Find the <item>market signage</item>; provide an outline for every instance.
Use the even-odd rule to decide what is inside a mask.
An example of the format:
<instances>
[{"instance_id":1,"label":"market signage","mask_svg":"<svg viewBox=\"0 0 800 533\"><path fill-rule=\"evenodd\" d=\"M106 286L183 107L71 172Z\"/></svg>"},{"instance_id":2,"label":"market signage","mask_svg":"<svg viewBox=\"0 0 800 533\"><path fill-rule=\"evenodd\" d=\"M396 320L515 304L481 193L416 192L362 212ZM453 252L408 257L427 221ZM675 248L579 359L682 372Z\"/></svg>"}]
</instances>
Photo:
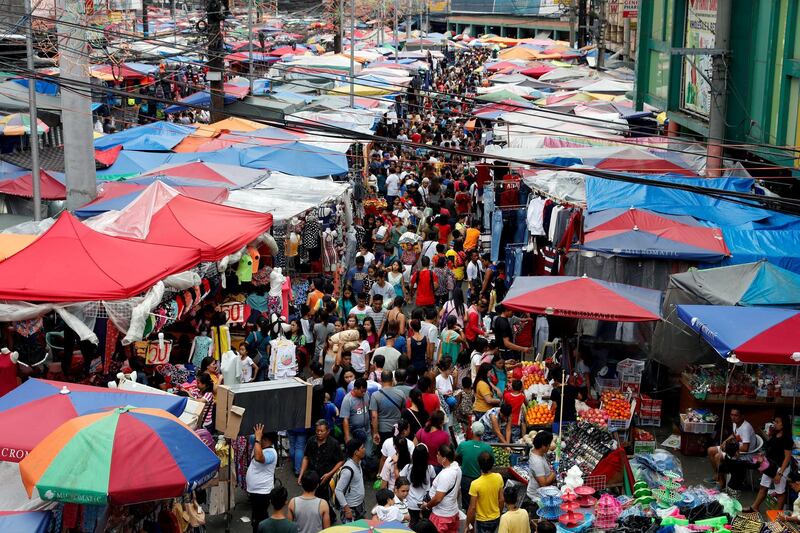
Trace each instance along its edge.
<instances>
[{"instance_id":1,"label":"market signage","mask_svg":"<svg viewBox=\"0 0 800 533\"><path fill-rule=\"evenodd\" d=\"M687 55L683 57L682 90L681 107L685 110L708 118L711 102L711 88L706 79L711 79L712 73L712 54L702 54L700 55ZM715 29L717 9L717 0L689 0L687 7L684 42L685 48L715 48Z\"/></svg>"},{"instance_id":2,"label":"market signage","mask_svg":"<svg viewBox=\"0 0 800 533\"><path fill-rule=\"evenodd\" d=\"M5 447L0 449L0 461L9 462L19 462L27 456L29 452L25 450L13 448Z\"/></svg>"},{"instance_id":3,"label":"market signage","mask_svg":"<svg viewBox=\"0 0 800 533\"><path fill-rule=\"evenodd\" d=\"M159 341L139 341L134 343L134 349L137 356L145 359L145 364L150 365L161 365L169 362L172 346L172 341L163 341L163 349Z\"/></svg>"},{"instance_id":4,"label":"market signage","mask_svg":"<svg viewBox=\"0 0 800 533\"><path fill-rule=\"evenodd\" d=\"M624 5L622 14L623 18L637 18L638 14L638 10L639 0L624 0Z\"/></svg>"},{"instance_id":5,"label":"market signage","mask_svg":"<svg viewBox=\"0 0 800 533\"><path fill-rule=\"evenodd\" d=\"M245 315L245 304L242 302L228 302L218 306L218 311L225 313L226 319L228 324L233 323L244 323L247 317Z\"/></svg>"}]
</instances>

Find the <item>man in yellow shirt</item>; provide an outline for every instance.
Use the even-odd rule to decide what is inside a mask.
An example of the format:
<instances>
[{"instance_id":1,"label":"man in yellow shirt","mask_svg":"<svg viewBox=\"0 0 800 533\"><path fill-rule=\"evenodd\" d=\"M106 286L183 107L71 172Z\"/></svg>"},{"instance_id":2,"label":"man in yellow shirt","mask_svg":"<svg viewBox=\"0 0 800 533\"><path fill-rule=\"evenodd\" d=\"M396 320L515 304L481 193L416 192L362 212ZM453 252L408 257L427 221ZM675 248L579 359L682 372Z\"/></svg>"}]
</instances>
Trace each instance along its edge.
<instances>
[{"instance_id":1,"label":"man in yellow shirt","mask_svg":"<svg viewBox=\"0 0 800 533\"><path fill-rule=\"evenodd\" d=\"M473 481L470 486L469 493L471 497L470 504L467 514L467 524L473 528L476 533L493 533L498 529L500 518L500 511L504 508L503 479L500 474L491 472L494 465L494 457L487 452L482 452L478 457L478 462L481 472L481 476Z\"/></svg>"},{"instance_id":2,"label":"man in yellow shirt","mask_svg":"<svg viewBox=\"0 0 800 533\"><path fill-rule=\"evenodd\" d=\"M472 222L471 227L466 230L465 234L465 238L463 247L465 252L469 253L471 251L476 249L478 245L481 233L480 228L480 221L476 217Z\"/></svg>"}]
</instances>

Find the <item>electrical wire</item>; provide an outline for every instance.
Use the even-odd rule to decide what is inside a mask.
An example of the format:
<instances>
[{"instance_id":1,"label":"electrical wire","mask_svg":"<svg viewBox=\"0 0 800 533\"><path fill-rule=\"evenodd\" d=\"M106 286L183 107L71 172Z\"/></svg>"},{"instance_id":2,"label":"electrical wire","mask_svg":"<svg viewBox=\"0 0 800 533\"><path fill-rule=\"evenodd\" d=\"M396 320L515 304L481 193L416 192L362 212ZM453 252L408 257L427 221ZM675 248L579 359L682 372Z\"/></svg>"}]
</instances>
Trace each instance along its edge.
<instances>
[{"instance_id":1,"label":"electrical wire","mask_svg":"<svg viewBox=\"0 0 800 533\"><path fill-rule=\"evenodd\" d=\"M608 123L603 119L592 117L579 117L571 114L543 108L536 111L566 117L564 121L568 123L583 124L586 122L596 122L601 125L597 126L602 129L602 124ZM753 143L735 144L731 142L726 142L726 147L765 148L785 152L793 152L800 153L800 148L765 144ZM434 95L439 98L444 97L455 97L464 99L463 95L436 91L427 91L428 96ZM116 32L110 32L129 37L133 39L141 39L139 35ZM692 142L702 145L708 145L708 143L692 140L686 142ZM187 49L187 53L199 53L198 49ZM582 122L571 122L568 118L580 118ZM165 46L178 47L178 43L165 43ZM715 138L711 140L732 141L732 140L723 138L717 139ZM350 76L343 73L342 76L346 81ZM796 170L792 168L776 166L776 168L784 168L790 170ZM159 39L145 39L149 41L159 42ZM526 110L521 110L520 114L527 115ZM272 68L285 68L275 64ZM778 155L771 152L763 152L769 155ZM635 132L639 129L634 126L631 130ZM58 19L46 19L57 23ZM405 90L405 87L395 86L396 88ZM480 101L479 98L474 98L473 101ZM86 26L77 25L85 29ZM754 150L750 150L757 154L758 152ZM243 73L243 77L249 77ZM606 129L615 129L606 127ZM698 134L697 137L703 137ZM747 162L750 160L741 160ZM227 52L223 55L227 56ZM387 84L388 87L392 86Z\"/></svg>"},{"instance_id":2,"label":"electrical wire","mask_svg":"<svg viewBox=\"0 0 800 533\"><path fill-rule=\"evenodd\" d=\"M480 160L489 159L549 170L566 170L589 176L618 181L686 191L704 195L719 200L786 214L797 214L800 210L800 201L783 198L766 197L755 194L709 188L670 182L659 181L623 174L593 169L575 168L498 156L450 148L431 146L410 142L406 142L407 146L420 148L435 152L448 153ZM362 141L385 142L390 143L394 140L374 135L362 134L348 129L312 121L299 125L292 125L293 128L298 127L303 130L322 131L347 135ZM285 129L288 125L279 121L262 121L263 123ZM70 79L71 84L85 87L88 83ZM136 95L117 89L111 89L110 92L125 95ZM168 103L172 102L168 100L150 97L146 99ZM248 114L228 114L232 116L242 116L246 119ZM66 84L61 79L62 87L73 89ZM34 74L33 79L41 77Z\"/></svg>"}]
</instances>

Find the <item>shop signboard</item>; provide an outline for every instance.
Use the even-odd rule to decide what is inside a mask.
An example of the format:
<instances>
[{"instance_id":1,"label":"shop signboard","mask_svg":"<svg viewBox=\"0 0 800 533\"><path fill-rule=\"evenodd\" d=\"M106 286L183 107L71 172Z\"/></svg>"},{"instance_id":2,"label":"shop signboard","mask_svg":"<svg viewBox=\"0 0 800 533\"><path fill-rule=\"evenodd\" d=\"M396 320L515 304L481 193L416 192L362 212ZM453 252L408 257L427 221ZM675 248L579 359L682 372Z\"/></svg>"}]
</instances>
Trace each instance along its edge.
<instances>
[{"instance_id":1,"label":"shop signboard","mask_svg":"<svg viewBox=\"0 0 800 533\"><path fill-rule=\"evenodd\" d=\"M151 365L159 365L168 363L171 355L172 343L171 341L164 341L161 343L157 341L149 342L145 360L146 364Z\"/></svg>"},{"instance_id":2,"label":"shop signboard","mask_svg":"<svg viewBox=\"0 0 800 533\"><path fill-rule=\"evenodd\" d=\"M244 323L247 317L245 314L245 304L242 302L228 302L218 306L218 311L225 313L227 324L233 323L238 324Z\"/></svg>"},{"instance_id":3,"label":"shop signboard","mask_svg":"<svg viewBox=\"0 0 800 533\"><path fill-rule=\"evenodd\" d=\"M682 108L686 111L705 117L709 115L711 99L711 89L709 83L712 73L712 54L688 54L683 57L682 101ZM715 45L715 28L717 8L717 0L689 0L687 4L687 14L685 28L684 47L689 48L713 49Z\"/></svg>"},{"instance_id":4,"label":"shop signboard","mask_svg":"<svg viewBox=\"0 0 800 533\"><path fill-rule=\"evenodd\" d=\"M623 12L622 14L623 18L637 18L638 14L638 10L639 0L624 0Z\"/></svg>"}]
</instances>

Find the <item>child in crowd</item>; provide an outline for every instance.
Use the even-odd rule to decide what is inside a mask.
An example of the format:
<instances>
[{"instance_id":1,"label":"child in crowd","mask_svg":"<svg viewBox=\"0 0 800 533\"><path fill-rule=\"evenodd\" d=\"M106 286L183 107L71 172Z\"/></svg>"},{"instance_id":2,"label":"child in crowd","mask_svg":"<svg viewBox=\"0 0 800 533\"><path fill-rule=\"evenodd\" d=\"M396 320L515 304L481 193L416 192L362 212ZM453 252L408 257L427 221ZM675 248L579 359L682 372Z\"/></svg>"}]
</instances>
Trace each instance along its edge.
<instances>
[{"instance_id":1,"label":"child in crowd","mask_svg":"<svg viewBox=\"0 0 800 533\"><path fill-rule=\"evenodd\" d=\"M371 363L371 371L368 376L368 380L373 381L377 383L381 383L381 375L385 361L385 357L381 354L373 356Z\"/></svg>"},{"instance_id":2,"label":"child in crowd","mask_svg":"<svg viewBox=\"0 0 800 533\"><path fill-rule=\"evenodd\" d=\"M472 387L473 384L471 376L464 376L461 381L461 388L455 393L456 403L454 414L456 421L461 424L465 435L472 422L472 415L475 398L475 394Z\"/></svg>"},{"instance_id":3,"label":"child in crowd","mask_svg":"<svg viewBox=\"0 0 800 533\"><path fill-rule=\"evenodd\" d=\"M408 521L410 516L401 514L400 508L395 505L394 495L392 491L388 489L380 489L376 494L376 500L377 504L372 511L373 518L384 522L391 521Z\"/></svg>"},{"instance_id":4,"label":"child in crowd","mask_svg":"<svg viewBox=\"0 0 800 533\"><path fill-rule=\"evenodd\" d=\"M238 353L240 358L241 376L239 377L240 383L248 383L253 381L258 372L258 366L254 363L252 359L248 354L247 345L245 342L241 342L238 346Z\"/></svg>"},{"instance_id":5,"label":"child in crowd","mask_svg":"<svg viewBox=\"0 0 800 533\"><path fill-rule=\"evenodd\" d=\"M410 482L407 477L400 476L395 480L394 497L394 505L404 517L403 522L408 522L410 518L408 511L408 508L405 502L410 489Z\"/></svg>"},{"instance_id":6,"label":"child in crowd","mask_svg":"<svg viewBox=\"0 0 800 533\"><path fill-rule=\"evenodd\" d=\"M529 515L527 511L518 507L519 490L517 485L509 485L504 488L503 493L506 506L506 512L501 514L499 525L498 533L531 533L531 525Z\"/></svg>"}]
</instances>

